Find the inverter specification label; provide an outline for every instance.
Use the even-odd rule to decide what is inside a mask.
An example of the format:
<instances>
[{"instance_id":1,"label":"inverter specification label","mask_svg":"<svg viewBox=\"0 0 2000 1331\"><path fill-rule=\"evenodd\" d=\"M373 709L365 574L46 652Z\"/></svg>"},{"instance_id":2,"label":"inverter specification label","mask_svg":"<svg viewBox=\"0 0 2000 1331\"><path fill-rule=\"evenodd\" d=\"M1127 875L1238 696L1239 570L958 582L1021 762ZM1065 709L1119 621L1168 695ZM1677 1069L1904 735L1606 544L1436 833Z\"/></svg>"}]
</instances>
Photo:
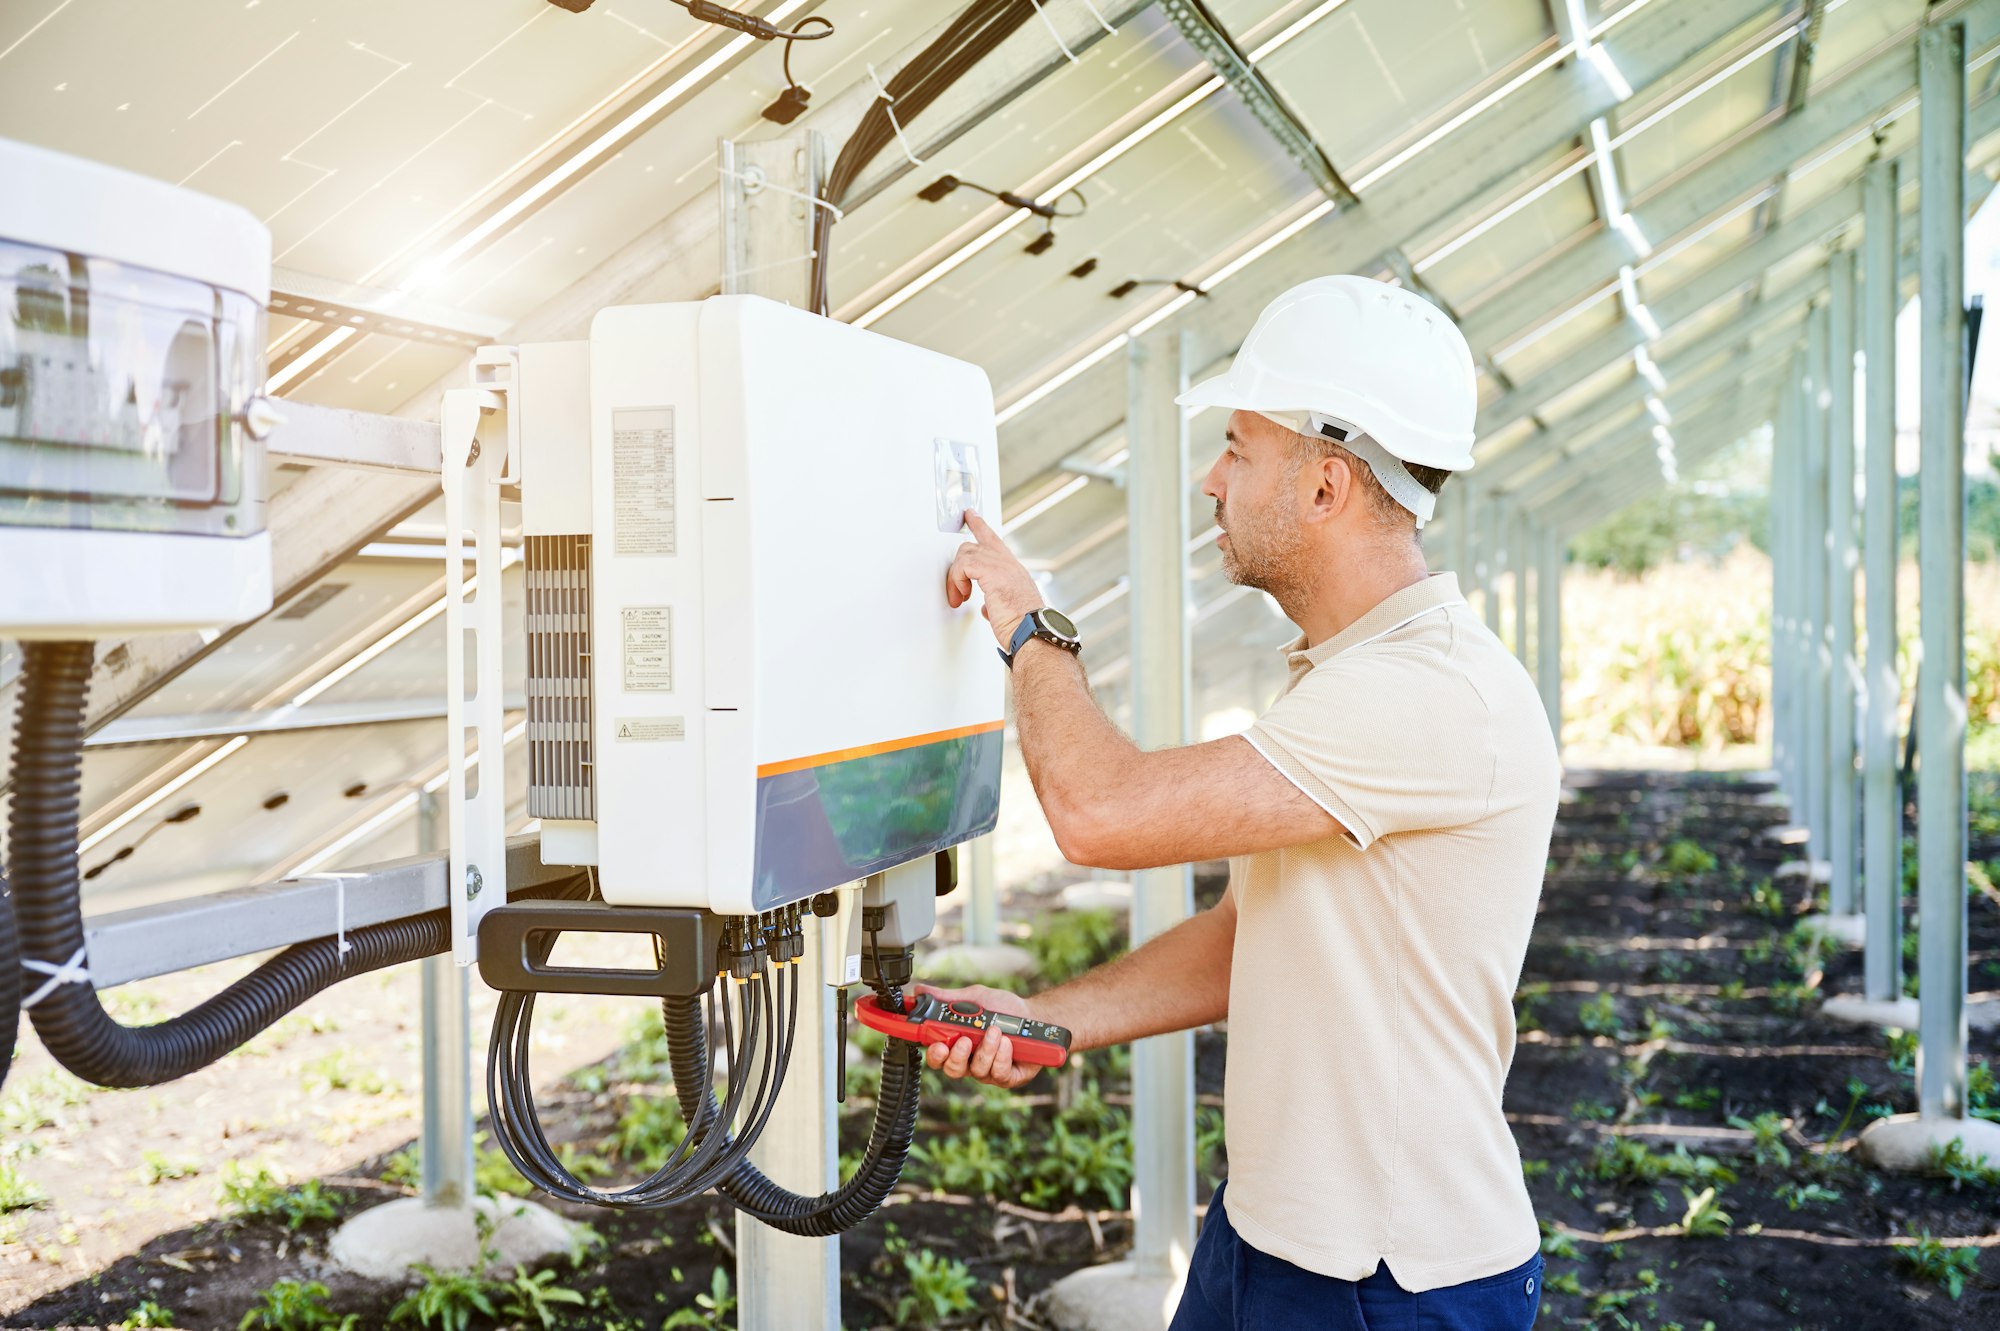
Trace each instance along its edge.
<instances>
[{"instance_id":1,"label":"inverter specification label","mask_svg":"<svg viewBox=\"0 0 2000 1331\"><path fill-rule=\"evenodd\" d=\"M672 607L656 607L626 607L621 609L623 686L626 692L672 692L673 686Z\"/></svg>"},{"instance_id":2,"label":"inverter specification label","mask_svg":"<svg viewBox=\"0 0 2000 1331\"><path fill-rule=\"evenodd\" d=\"M616 728L616 740L623 742L648 742L681 741L685 739L685 723L682 717L654 718L625 718L618 720Z\"/></svg>"},{"instance_id":3,"label":"inverter specification label","mask_svg":"<svg viewBox=\"0 0 2000 1331\"><path fill-rule=\"evenodd\" d=\"M616 409L613 413L613 454L615 553L621 556L675 555L677 551L676 504L677 491L674 409L670 407Z\"/></svg>"}]
</instances>

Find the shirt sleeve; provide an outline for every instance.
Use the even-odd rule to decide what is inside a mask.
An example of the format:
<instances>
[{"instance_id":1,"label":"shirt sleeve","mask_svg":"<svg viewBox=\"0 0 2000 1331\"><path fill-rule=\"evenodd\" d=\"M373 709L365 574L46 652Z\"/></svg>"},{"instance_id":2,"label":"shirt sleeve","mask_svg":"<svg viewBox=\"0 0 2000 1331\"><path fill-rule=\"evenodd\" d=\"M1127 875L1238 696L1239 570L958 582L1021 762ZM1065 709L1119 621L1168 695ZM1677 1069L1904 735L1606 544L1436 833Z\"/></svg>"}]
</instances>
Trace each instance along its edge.
<instances>
[{"instance_id":1,"label":"shirt sleeve","mask_svg":"<svg viewBox=\"0 0 2000 1331\"><path fill-rule=\"evenodd\" d=\"M1424 656L1379 652L1356 658L1337 657L1315 668L1244 733L1246 739L1284 776L1340 823L1356 846L1364 850L1383 835L1464 825L1484 815L1490 803L1495 770L1487 709L1468 681L1441 662Z\"/></svg>"}]
</instances>

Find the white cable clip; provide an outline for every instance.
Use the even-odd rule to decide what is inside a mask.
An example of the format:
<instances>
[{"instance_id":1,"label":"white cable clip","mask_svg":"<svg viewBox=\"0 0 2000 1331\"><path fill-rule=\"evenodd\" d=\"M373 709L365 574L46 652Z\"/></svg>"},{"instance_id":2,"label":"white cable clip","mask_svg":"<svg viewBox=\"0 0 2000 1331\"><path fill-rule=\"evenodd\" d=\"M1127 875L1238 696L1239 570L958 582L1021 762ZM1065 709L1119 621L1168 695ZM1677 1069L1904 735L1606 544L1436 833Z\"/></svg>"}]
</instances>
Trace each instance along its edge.
<instances>
[{"instance_id":1,"label":"white cable clip","mask_svg":"<svg viewBox=\"0 0 2000 1331\"><path fill-rule=\"evenodd\" d=\"M58 964L27 957L20 962L23 969L50 976L33 993L23 998L19 1005L22 1010L30 1009L62 985L71 983L93 985L93 978L85 965L87 946L80 946L66 962Z\"/></svg>"},{"instance_id":2,"label":"white cable clip","mask_svg":"<svg viewBox=\"0 0 2000 1331\"><path fill-rule=\"evenodd\" d=\"M912 166L924 166L924 161L915 154L908 141L894 111L895 99L871 63L865 65L865 69L886 105L885 110L897 141Z\"/></svg>"},{"instance_id":3,"label":"white cable clip","mask_svg":"<svg viewBox=\"0 0 2000 1331\"><path fill-rule=\"evenodd\" d=\"M1092 0L1081 0L1084 5L1098 22L1103 30L1108 34L1115 35L1117 30L1113 25L1108 22Z\"/></svg>"},{"instance_id":4,"label":"white cable clip","mask_svg":"<svg viewBox=\"0 0 2000 1331\"><path fill-rule=\"evenodd\" d=\"M320 880L334 883L336 900L336 934L337 954L343 959L354 947L346 938L344 885L346 879L367 877L359 872L322 872L298 876L290 881L305 882Z\"/></svg>"},{"instance_id":5,"label":"white cable clip","mask_svg":"<svg viewBox=\"0 0 2000 1331\"><path fill-rule=\"evenodd\" d=\"M1073 65L1079 63L1079 58L1064 41L1062 37L1042 7L1040 0L1029 0L1032 6L1055 42L1066 58Z\"/></svg>"},{"instance_id":6,"label":"white cable clip","mask_svg":"<svg viewBox=\"0 0 2000 1331\"><path fill-rule=\"evenodd\" d=\"M829 201L807 193L779 185L769 180L761 168L753 165L746 172L723 168L720 174L744 181L746 194L753 194L767 189L805 202L810 205L826 209L837 223L845 218L843 212Z\"/></svg>"}]
</instances>

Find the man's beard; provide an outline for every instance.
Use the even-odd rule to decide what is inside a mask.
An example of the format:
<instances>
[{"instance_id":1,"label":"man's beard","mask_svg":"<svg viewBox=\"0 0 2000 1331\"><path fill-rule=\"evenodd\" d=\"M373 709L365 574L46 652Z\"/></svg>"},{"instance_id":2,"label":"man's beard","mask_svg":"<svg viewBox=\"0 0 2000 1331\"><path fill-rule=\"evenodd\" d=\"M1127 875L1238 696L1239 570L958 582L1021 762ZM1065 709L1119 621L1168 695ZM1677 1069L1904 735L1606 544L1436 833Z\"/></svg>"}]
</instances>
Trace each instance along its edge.
<instances>
[{"instance_id":1,"label":"man's beard","mask_svg":"<svg viewBox=\"0 0 2000 1331\"><path fill-rule=\"evenodd\" d=\"M1283 606L1304 589L1311 576L1304 528L1287 514L1271 512L1255 515L1240 513L1225 519L1224 505L1218 500L1215 520L1229 538L1222 550L1223 574L1232 582L1271 594Z\"/></svg>"}]
</instances>

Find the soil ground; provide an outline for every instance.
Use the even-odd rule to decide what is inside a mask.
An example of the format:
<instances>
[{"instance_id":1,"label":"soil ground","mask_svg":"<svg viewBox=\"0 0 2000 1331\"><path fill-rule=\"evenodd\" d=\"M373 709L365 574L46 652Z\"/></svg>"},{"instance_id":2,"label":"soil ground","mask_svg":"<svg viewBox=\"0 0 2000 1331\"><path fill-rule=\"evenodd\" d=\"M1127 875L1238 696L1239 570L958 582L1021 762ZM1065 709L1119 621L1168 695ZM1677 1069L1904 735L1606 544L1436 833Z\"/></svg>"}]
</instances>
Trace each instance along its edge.
<instances>
[{"instance_id":1,"label":"soil ground","mask_svg":"<svg viewBox=\"0 0 2000 1331\"><path fill-rule=\"evenodd\" d=\"M1518 1000L1522 1031L1506 1099L1550 1258L1541 1326L1744 1331L2000 1327L2000 1186L1974 1178L1881 1176L1858 1164L1852 1143L1871 1118L1915 1107L1908 1040L1827 1022L1817 1011L1822 995L1859 989L1859 956L1821 953L1794 926L1815 903L1802 876L1773 876L1786 851L1762 832L1785 817L1753 779L1693 774L1573 776ZM29 1037L0 1102L0 1198L11 1177L48 1197L0 1215L0 1327L113 1326L149 1299L184 1327L233 1328L279 1280L322 1281L327 1305L358 1328L388 1325L403 1294L339 1273L323 1255L338 1218L409 1189L416 1075L416 978L412 969L341 985L217 1068L155 1091L93 1092L51 1068ZM889 1206L842 1240L845 1326L1039 1326L1038 1295L1068 1270L1119 1256L1130 1235L1126 1054L1105 1050L1013 1097L926 1080L924 1144ZM651 1217L558 1207L595 1227L599 1243L551 1266L547 1283L587 1302L550 1305L550 1325L638 1329L732 1326L733 1223L724 1206L709 1202ZM679 1120L661 1111L662 1050L640 1003L591 999L538 1015L538 1066L573 1070L542 1089L544 1115L579 1160L621 1178L671 1142ZM1008 902L1048 981L1073 973L1123 946L1116 915L1064 910L1054 881ZM1223 1173L1219 1112L1226 1029L1198 1034L1202 1196ZM229 976L215 968L118 992L127 1021L176 1012ZM1976 889L1969 901L1972 990L2000 992L2000 898ZM867 1134L871 1056L850 1061L843 1149L857 1152ZM1975 1111L2000 1118L1991 1076L1996 1032L1973 1029ZM481 1180L503 1190L520 1182L489 1147ZM216 1200L228 1160L236 1162L236 1215ZM544 1325L528 1311L507 1319L471 1315L470 1327ZM1197 875L1198 900L1214 901L1223 883L1215 865ZM302 1213L297 1223L240 1213L245 1202ZM245 1162L270 1171L262 1186L242 1182ZM2000 845L1974 844L1975 857L2000 859ZM1689 1226L1690 1200L1716 1190Z\"/></svg>"}]
</instances>

